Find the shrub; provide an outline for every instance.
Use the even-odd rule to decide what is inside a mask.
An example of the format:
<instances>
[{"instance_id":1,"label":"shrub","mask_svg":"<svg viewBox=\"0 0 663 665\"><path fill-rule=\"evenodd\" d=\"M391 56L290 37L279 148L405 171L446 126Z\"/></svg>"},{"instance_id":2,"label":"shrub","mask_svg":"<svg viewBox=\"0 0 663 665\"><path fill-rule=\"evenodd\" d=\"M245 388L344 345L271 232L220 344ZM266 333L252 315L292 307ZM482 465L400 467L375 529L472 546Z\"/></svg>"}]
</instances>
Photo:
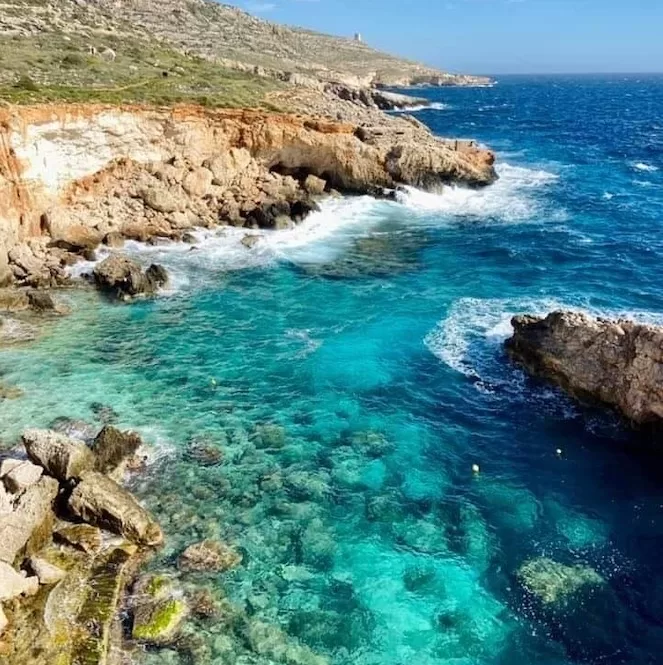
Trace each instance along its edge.
<instances>
[{"instance_id":1,"label":"shrub","mask_svg":"<svg viewBox=\"0 0 663 665\"><path fill-rule=\"evenodd\" d=\"M18 79L14 85L14 89L23 90L36 92L39 91L39 87L35 81L27 75L23 75Z\"/></svg>"},{"instance_id":2,"label":"shrub","mask_svg":"<svg viewBox=\"0 0 663 665\"><path fill-rule=\"evenodd\" d=\"M63 57L61 61L62 65L66 67L73 67L80 66L84 65L86 61L84 57L79 53L69 53Z\"/></svg>"}]
</instances>

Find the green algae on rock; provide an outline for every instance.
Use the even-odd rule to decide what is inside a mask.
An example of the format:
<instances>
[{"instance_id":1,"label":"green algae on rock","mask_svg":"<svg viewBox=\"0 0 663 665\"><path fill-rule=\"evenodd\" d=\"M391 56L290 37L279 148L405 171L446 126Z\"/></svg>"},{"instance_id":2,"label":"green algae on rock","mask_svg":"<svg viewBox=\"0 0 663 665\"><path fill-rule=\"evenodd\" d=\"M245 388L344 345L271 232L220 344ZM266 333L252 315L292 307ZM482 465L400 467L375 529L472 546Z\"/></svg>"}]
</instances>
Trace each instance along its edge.
<instances>
[{"instance_id":1,"label":"green algae on rock","mask_svg":"<svg viewBox=\"0 0 663 665\"><path fill-rule=\"evenodd\" d=\"M171 581L165 575L151 575L138 582L135 591L136 597L133 615L132 638L138 641L156 645L163 645L171 643L177 636L189 612L189 607L185 600L179 596Z\"/></svg>"},{"instance_id":2,"label":"green algae on rock","mask_svg":"<svg viewBox=\"0 0 663 665\"><path fill-rule=\"evenodd\" d=\"M545 557L533 559L523 564L517 572L517 577L524 588L544 604L549 605L562 602L585 587L597 587L602 585L606 582L593 568L583 565L564 565Z\"/></svg>"}]
</instances>

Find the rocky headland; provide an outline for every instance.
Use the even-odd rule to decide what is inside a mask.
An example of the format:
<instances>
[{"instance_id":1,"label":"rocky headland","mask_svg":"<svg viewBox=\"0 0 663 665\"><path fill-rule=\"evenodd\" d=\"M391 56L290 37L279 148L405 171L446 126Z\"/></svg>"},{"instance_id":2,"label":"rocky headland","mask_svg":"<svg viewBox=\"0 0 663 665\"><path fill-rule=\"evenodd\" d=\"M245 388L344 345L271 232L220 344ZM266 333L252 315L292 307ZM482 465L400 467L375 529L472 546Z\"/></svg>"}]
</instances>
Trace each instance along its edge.
<instances>
[{"instance_id":1,"label":"rocky headland","mask_svg":"<svg viewBox=\"0 0 663 665\"><path fill-rule=\"evenodd\" d=\"M514 336L505 343L511 356L531 373L554 382L571 395L584 402L605 404L617 410L634 425L645 427L660 426L663 416L663 328L626 320L611 321L574 312L553 312L544 318L533 316L518 316L513 319Z\"/></svg>"},{"instance_id":2,"label":"rocky headland","mask_svg":"<svg viewBox=\"0 0 663 665\"><path fill-rule=\"evenodd\" d=\"M99 244L118 249L125 239L152 241L156 239L182 240L189 229L221 225L275 229L290 227L316 208L319 197L340 193L384 195L385 191L405 184L433 190L451 182L471 186L486 186L495 180L492 153L468 142L438 140L422 125L405 117L389 118L378 111L363 116L363 124L328 120L315 115L288 115L258 111L208 110L193 106L168 109L85 105L42 106L5 109L0 114L0 283L40 288L68 283L67 268L80 257L91 258ZM355 114L357 105L347 102Z\"/></svg>"}]
</instances>

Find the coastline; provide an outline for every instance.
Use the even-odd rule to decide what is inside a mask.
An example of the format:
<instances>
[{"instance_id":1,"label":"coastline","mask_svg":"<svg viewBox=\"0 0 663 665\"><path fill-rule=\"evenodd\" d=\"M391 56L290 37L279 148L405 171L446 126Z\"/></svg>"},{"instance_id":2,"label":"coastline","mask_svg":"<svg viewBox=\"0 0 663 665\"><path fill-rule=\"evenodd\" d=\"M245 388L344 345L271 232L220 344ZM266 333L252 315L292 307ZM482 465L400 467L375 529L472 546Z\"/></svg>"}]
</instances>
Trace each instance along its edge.
<instances>
[{"instance_id":1,"label":"coastline","mask_svg":"<svg viewBox=\"0 0 663 665\"><path fill-rule=\"evenodd\" d=\"M378 106L406 104L412 100L383 92L371 105L329 94L301 90L284 96L283 102L297 107L298 115L243 111L209 111L190 106L170 109L78 105L15 107L1 111L0 196L4 208L0 223L0 312L0 343L31 343L39 325L49 325L48 318L68 313L47 290L77 286L69 271L76 262L93 260L100 246L116 257L126 240L154 243L172 240L194 242L187 234L196 229L223 226L246 228L245 245L251 245L251 229L287 229L304 219L322 197L363 194L383 196L398 186L412 185L435 191L450 182L482 187L495 181L494 155L470 142L444 142L410 116L389 117ZM53 531L48 529L34 546L20 551L8 564L43 572L42 586L18 587L4 598L9 617L3 623L0 659L28 658L29 645L42 644L47 662L72 663L84 651L93 663L110 663L111 653L124 647L117 618L127 602L133 603L134 644L172 645L189 613L217 612L218 601L193 595L180 602L182 590L171 583L145 601L145 588L151 588L160 577L136 578L146 552L125 542L101 550L92 558L52 548ZM275 627L253 621L238 608L226 607L255 639L251 648L266 656L289 648L288 663L318 665L327 661L288 637ZM100 635L58 639L56 653L50 647L54 629L48 610L51 597L72 608L56 630L67 632L87 615L105 616ZM231 566L225 544L204 543L200 570L225 570ZM72 589L72 580L108 585L105 600L93 607ZM61 424L72 437L60 444L68 450L86 450L92 439L84 440L85 422ZM144 289L126 291L126 272L104 287L114 295L132 296ZM59 491L66 495L87 482L85 473L76 472ZM23 494L18 495L7 519L21 521ZM124 530L114 522L96 521L90 511L83 513L94 526ZM199 453L203 462L216 452L204 445ZM20 397L4 386L3 398ZM45 516L56 494L44 502ZM187 652L186 640L176 648ZM4 465L18 464L5 457ZM32 629L26 633L28 616Z\"/></svg>"}]
</instances>

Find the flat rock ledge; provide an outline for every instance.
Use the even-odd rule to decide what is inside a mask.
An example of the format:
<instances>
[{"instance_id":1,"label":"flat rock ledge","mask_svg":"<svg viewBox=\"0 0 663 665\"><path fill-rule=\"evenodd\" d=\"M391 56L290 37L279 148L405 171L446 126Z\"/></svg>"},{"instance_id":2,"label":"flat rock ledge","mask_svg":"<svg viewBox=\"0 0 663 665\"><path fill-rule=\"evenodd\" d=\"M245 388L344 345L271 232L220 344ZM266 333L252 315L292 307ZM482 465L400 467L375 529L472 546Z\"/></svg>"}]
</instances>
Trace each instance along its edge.
<instances>
[{"instance_id":1,"label":"flat rock ledge","mask_svg":"<svg viewBox=\"0 0 663 665\"><path fill-rule=\"evenodd\" d=\"M592 317L582 313L557 311L543 317L526 315L512 319L514 334L505 344L512 358L532 374L552 381L574 397L584 402L597 402L614 408L636 426L659 427L663 419L663 327L622 320L616 321Z\"/></svg>"}]
</instances>

